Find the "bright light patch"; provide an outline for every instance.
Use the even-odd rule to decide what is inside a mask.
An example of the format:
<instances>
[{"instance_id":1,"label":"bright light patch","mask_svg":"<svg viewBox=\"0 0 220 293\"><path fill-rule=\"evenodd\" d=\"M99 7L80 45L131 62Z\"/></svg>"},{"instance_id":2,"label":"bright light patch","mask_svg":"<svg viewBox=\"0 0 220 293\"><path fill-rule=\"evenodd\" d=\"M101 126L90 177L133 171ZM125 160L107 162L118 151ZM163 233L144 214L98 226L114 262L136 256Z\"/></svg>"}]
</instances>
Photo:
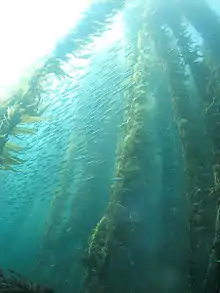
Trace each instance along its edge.
<instances>
[{"instance_id":1,"label":"bright light patch","mask_svg":"<svg viewBox=\"0 0 220 293\"><path fill-rule=\"evenodd\" d=\"M82 18L83 14L88 8L93 3L100 0L34 0L9 0L1 2L0 20L0 102L10 97L10 93L20 81L22 77L30 76L36 66L39 65L39 60L51 52L54 48L57 42ZM91 52L97 53L114 42L118 41L123 36L123 28L121 14L115 18L114 24L104 33L102 38L95 38L90 47ZM80 71L82 75L89 66L90 60L80 60L80 64L76 64L76 67L82 67Z\"/></svg>"},{"instance_id":2,"label":"bright light patch","mask_svg":"<svg viewBox=\"0 0 220 293\"><path fill-rule=\"evenodd\" d=\"M103 35L101 39L97 39L96 43L97 47L98 50L102 50L105 47L107 47L113 43L119 41L123 36L123 25L122 14L121 16L120 14L116 16L112 26L111 26L110 30L106 31Z\"/></svg>"},{"instance_id":3,"label":"bright light patch","mask_svg":"<svg viewBox=\"0 0 220 293\"><path fill-rule=\"evenodd\" d=\"M219 15L220 15L220 4L218 0L207 0L209 1L206 0L207 3L215 12L216 13Z\"/></svg>"},{"instance_id":4,"label":"bright light patch","mask_svg":"<svg viewBox=\"0 0 220 293\"><path fill-rule=\"evenodd\" d=\"M83 48L83 49L79 51L79 57L72 57L69 61L67 66L65 66L65 70L70 76L74 77L75 81L80 78L88 72L91 59L87 56L94 55L99 55L102 50L108 47L112 44L120 40L122 40L124 31L122 17L119 13L115 18L112 25L110 25L106 32L105 31L101 37L102 38L96 37L94 37L94 40Z\"/></svg>"},{"instance_id":5,"label":"bright light patch","mask_svg":"<svg viewBox=\"0 0 220 293\"><path fill-rule=\"evenodd\" d=\"M89 0L79 0L81 1L67 0L8 0L6 1L1 1L0 18L0 95L0 99L4 99L4 94L8 87L19 82L20 77L25 74L30 66L37 60L42 57L51 52L58 40L66 34L70 28L74 27L78 20L82 17L82 13L89 7Z\"/></svg>"}]
</instances>

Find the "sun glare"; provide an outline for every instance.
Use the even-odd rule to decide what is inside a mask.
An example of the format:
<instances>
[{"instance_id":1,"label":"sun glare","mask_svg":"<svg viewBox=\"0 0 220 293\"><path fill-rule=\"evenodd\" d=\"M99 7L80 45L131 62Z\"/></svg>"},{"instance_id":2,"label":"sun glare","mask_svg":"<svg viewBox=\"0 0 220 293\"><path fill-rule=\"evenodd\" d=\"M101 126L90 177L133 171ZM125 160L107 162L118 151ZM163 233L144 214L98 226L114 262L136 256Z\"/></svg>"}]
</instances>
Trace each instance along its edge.
<instances>
[{"instance_id":1,"label":"sun glare","mask_svg":"<svg viewBox=\"0 0 220 293\"><path fill-rule=\"evenodd\" d=\"M0 100L4 100L4 95L8 88L19 82L20 77L24 75L33 64L39 59L51 52L57 41L67 33L69 29L73 27L82 16L84 11L87 9L91 1L87 0L55 0L9 0L5 1L1 1L0 18L0 40L1 44L0 49Z\"/></svg>"}]
</instances>

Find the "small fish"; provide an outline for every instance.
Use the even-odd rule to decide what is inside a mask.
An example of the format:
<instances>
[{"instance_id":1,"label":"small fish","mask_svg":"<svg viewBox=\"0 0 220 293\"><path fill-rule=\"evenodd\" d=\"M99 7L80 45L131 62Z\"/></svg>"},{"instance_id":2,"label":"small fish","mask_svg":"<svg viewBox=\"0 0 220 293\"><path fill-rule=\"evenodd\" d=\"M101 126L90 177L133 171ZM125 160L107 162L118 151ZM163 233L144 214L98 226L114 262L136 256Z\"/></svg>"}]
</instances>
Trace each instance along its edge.
<instances>
[{"instance_id":1,"label":"small fish","mask_svg":"<svg viewBox=\"0 0 220 293\"><path fill-rule=\"evenodd\" d=\"M93 176L86 178L86 180L91 180L96 178Z\"/></svg>"}]
</instances>

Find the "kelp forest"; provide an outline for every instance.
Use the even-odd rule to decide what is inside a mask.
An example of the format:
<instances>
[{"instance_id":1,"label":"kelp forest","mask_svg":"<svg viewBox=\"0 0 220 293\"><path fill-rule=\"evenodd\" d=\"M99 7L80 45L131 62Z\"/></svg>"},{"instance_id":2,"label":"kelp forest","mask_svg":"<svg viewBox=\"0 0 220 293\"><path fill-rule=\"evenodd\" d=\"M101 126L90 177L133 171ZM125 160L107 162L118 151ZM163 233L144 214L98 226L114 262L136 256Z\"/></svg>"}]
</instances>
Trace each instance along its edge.
<instances>
[{"instance_id":1,"label":"kelp forest","mask_svg":"<svg viewBox=\"0 0 220 293\"><path fill-rule=\"evenodd\" d=\"M0 293L53 293L209 293L220 293L220 5L217 0L132 0L93 0L77 24L58 42L50 54L40 60L32 69L0 102Z\"/></svg>"}]
</instances>

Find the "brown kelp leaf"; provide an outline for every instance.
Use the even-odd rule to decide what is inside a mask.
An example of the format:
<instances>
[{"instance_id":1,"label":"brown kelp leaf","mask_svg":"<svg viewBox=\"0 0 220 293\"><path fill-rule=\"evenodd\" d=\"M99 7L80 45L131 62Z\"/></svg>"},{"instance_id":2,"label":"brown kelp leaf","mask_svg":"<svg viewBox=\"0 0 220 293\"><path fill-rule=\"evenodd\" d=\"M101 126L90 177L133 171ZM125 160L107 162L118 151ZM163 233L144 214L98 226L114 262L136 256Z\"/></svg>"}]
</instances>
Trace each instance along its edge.
<instances>
[{"instance_id":1,"label":"brown kelp leaf","mask_svg":"<svg viewBox=\"0 0 220 293\"><path fill-rule=\"evenodd\" d=\"M25 162L25 161L16 157L10 156L8 158L7 156L4 160L4 164L9 165L19 165Z\"/></svg>"},{"instance_id":2,"label":"brown kelp leaf","mask_svg":"<svg viewBox=\"0 0 220 293\"><path fill-rule=\"evenodd\" d=\"M5 143L5 148L7 151L11 151L18 152L22 150L23 148L20 146L16 144L12 143L8 141L8 142Z\"/></svg>"},{"instance_id":3,"label":"brown kelp leaf","mask_svg":"<svg viewBox=\"0 0 220 293\"><path fill-rule=\"evenodd\" d=\"M21 134L28 134L32 135L36 134L36 130L34 129L30 129L22 127L19 127L17 126L13 129L12 134L12 135L16 135L14 136Z\"/></svg>"},{"instance_id":4,"label":"brown kelp leaf","mask_svg":"<svg viewBox=\"0 0 220 293\"><path fill-rule=\"evenodd\" d=\"M41 122L49 119L45 117L31 116L27 115L23 115L21 118L21 123L26 123L24 124L32 123Z\"/></svg>"},{"instance_id":5,"label":"brown kelp leaf","mask_svg":"<svg viewBox=\"0 0 220 293\"><path fill-rule=\"evenodd\" d=\"M21 172L15 169L9 165L3 165L2 168L2 170L6 170L11 171L16 173Z\"/></svg>"}]
</instances>

